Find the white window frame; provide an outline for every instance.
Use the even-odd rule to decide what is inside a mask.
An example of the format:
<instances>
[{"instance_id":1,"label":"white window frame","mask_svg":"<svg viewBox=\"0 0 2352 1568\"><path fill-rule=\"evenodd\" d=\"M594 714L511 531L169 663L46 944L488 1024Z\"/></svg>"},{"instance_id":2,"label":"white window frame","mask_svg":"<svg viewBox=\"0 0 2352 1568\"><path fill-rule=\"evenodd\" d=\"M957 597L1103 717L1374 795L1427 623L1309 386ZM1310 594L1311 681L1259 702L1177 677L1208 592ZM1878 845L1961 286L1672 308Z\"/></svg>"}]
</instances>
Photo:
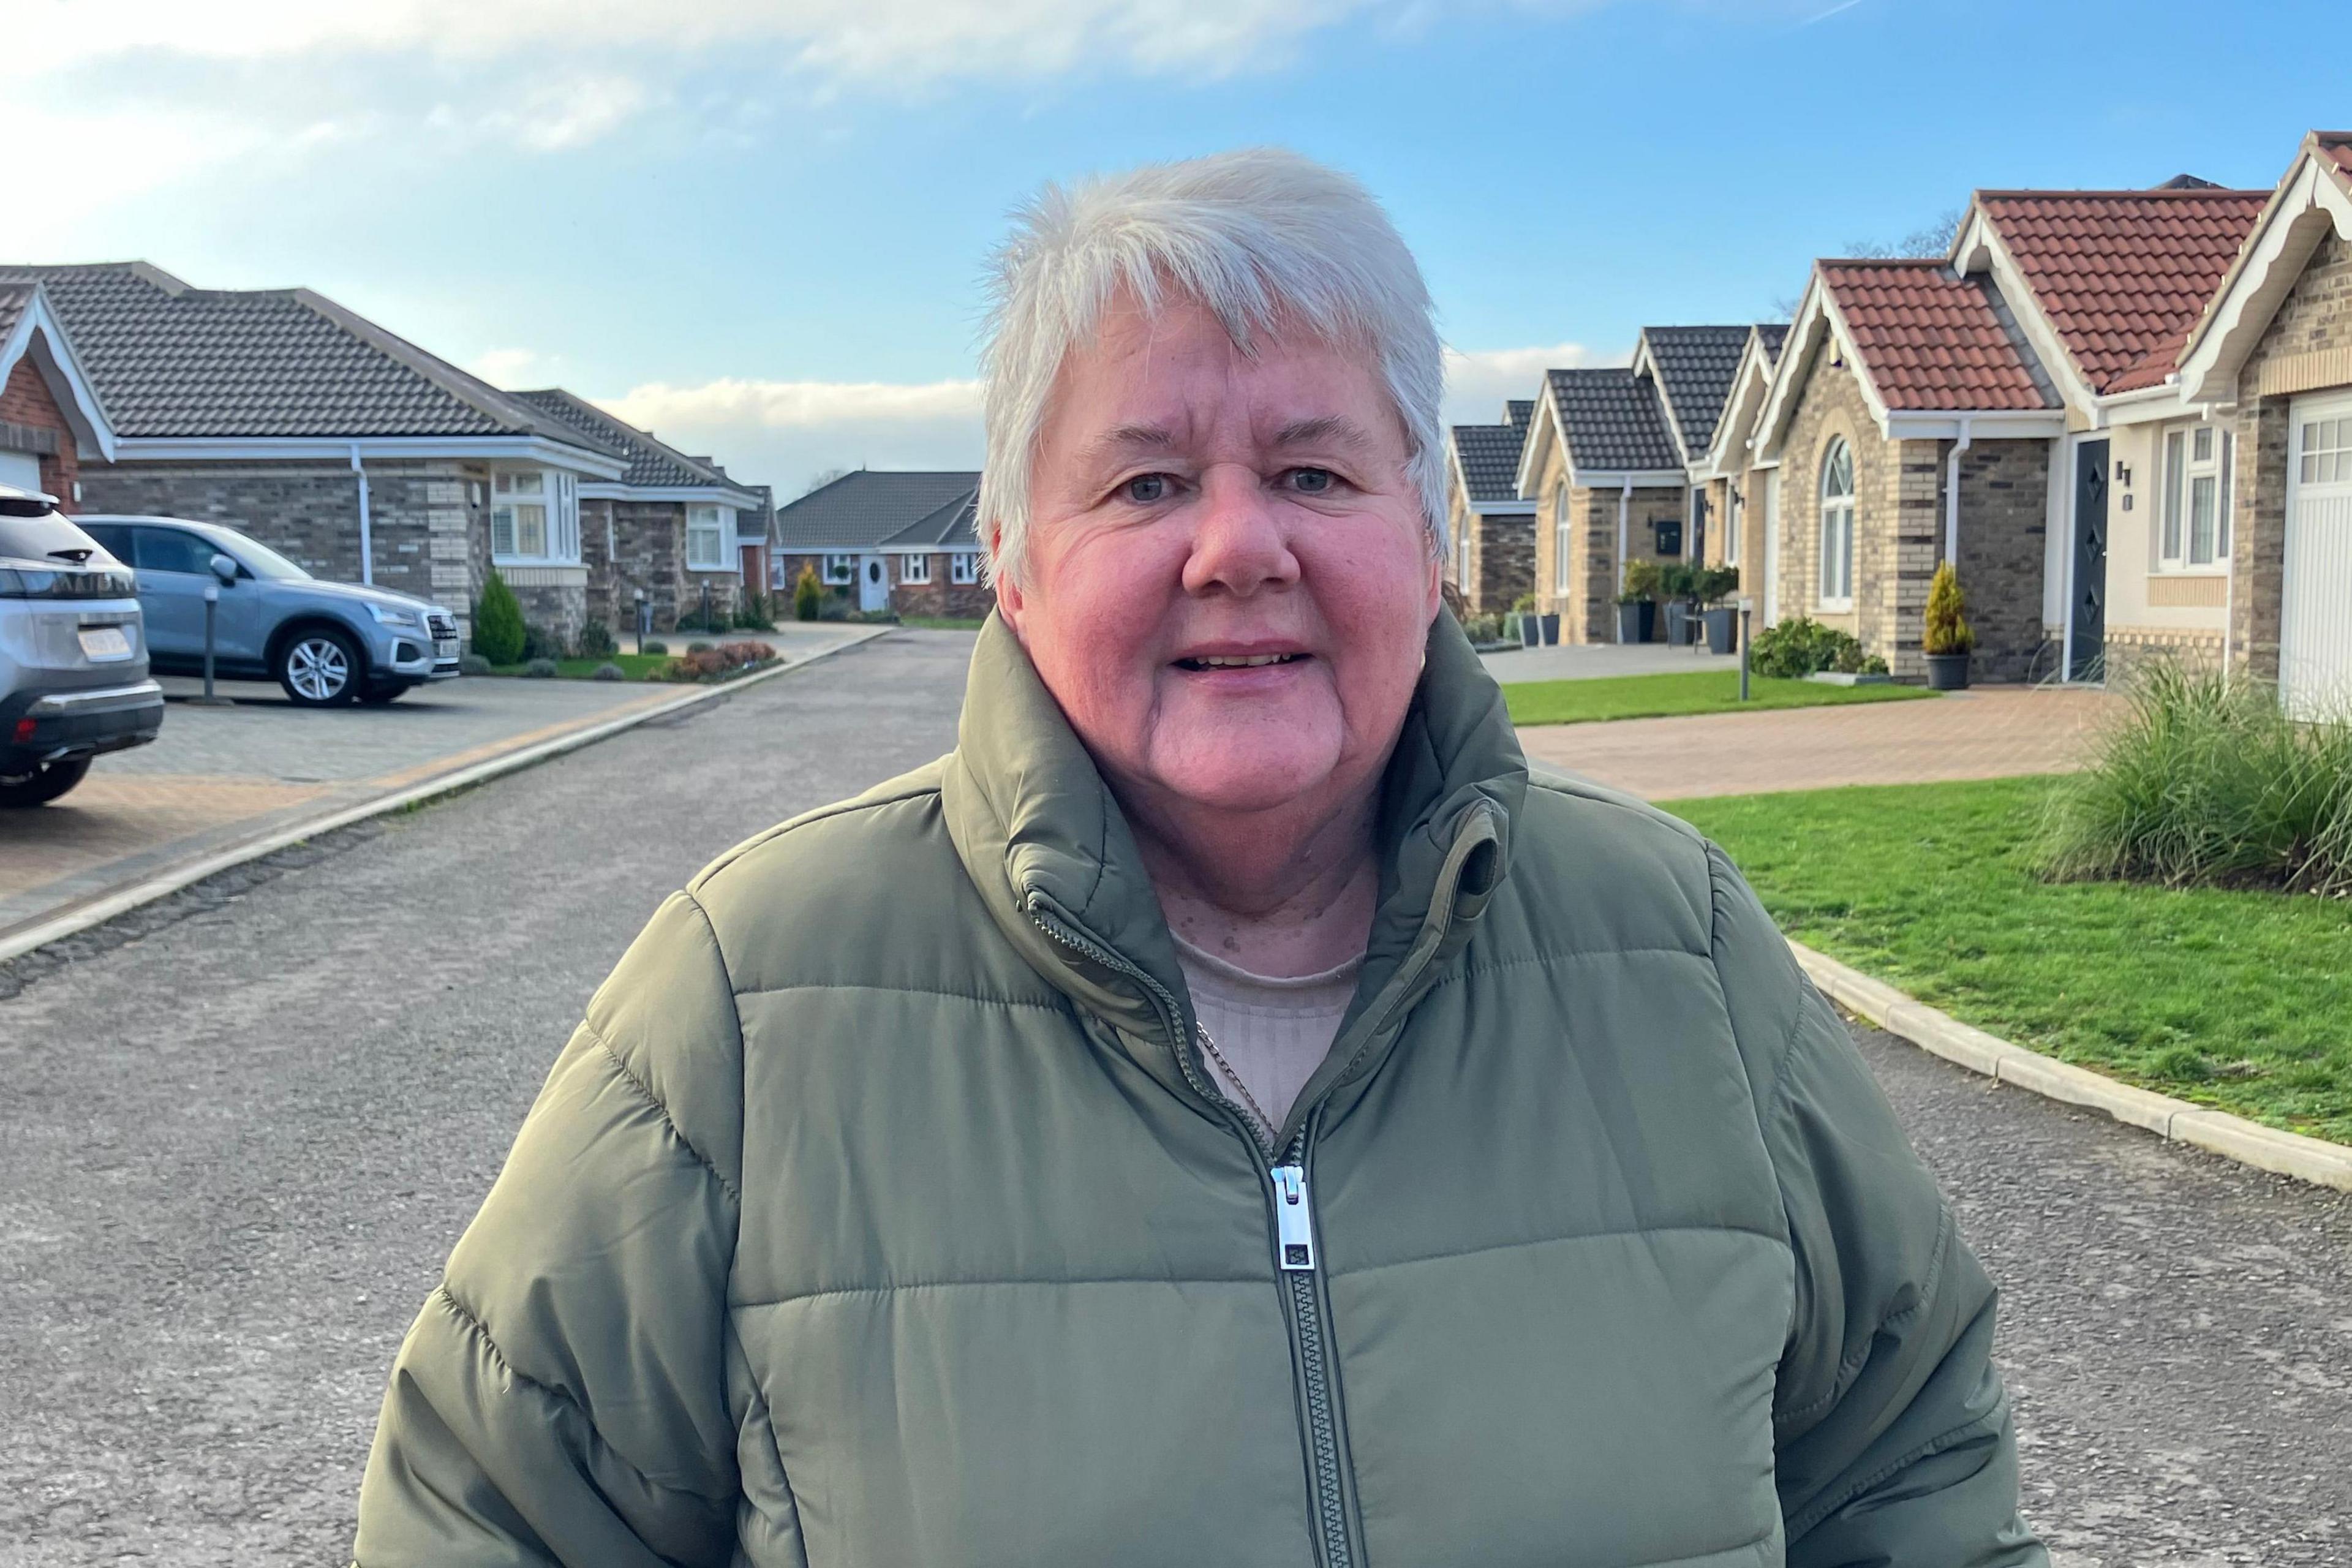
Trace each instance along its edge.
<instances>
[{"instance_id":1,"label":"white window frame","mask_svg":"<svg viewBox=\"0 0 2352 1568\"><path fill-rule=\"evenodd\" d=\"M728 510L715 504L695 503L687 505L683 547L686 569L699 572L725 572L734 568L729 558L729 545L732 531L732 521ZM709 559L698 559L698 539L704 541Z\"/></svg>"},{"instance_id":2,"label":"white window frame","mask_svg":"<svg viewBox=\"0 0 2352 1568\"><path fill-rule=\"evenodd\" d=\"M1849 613L1854 608L1853 590L1857 481L1855 459L1851 441L1838 436L1824 453L1818 483L1820 520L1816 536L1820 554L1816 583L1818 608L1826 613ZM1831 486L1839 455L1844 455L1844 491L1833 492Z\"/></svg>"},{"instance_id":3,"label":"white window frame","mask_svg":"<svg viewBox=\"0 0 2352 1568\"><path fill-rule=\"evenodd\" d=\"M843 586L853 584L856 580L857 556L853 552L845 553L828 552L822 557L822 579L827 585Z\"/></svg>"},{"instance_id":4,"label":"white window frame","mask_svg":"<svg viewBox=\"0 0 2352 1568\"><path fill-rule=\"evenodd\" d=\"M1553 502L1553 527L1555 552L1554 590L1556 595L1565 595L1570 589L1570 488L1564 479L1555 489Z\"/></svg>"},{"instance_id":5,"label":"white window frame","mask_svg":"<svg viewBox=\"0 0 2352 1568\"><path fill-rule=\"evenodd\" d=\"M492 563L498 565L582 565L577 476L568 470L522 467L500 467L495 470L488 489ZM521 507L539 507L544 513L537 551L525 549Z\"/></svg>"},{"instance_id":6,"label":"white window frame","mask_svg":"<svg viewBox=\"0 0 2352 1568\"><path fill-rule=\"evenodd\" d=\"M2294 435L2296 467L2295 475L2298 484L2328 484L2352 480L2352 416L2328 415L2319 418L2305 420Z\"/></svg>"},{"instance_id":7,"label":"white window frame","mask_svg":"<svg viewBox=\"0 0 2352 1568\"><path fill-rule=\"evenodd\" d=\"M2227 570L2231 552L2232 439L2231 431L2214 423L2173 426L2160 433L2158 488L2153 554L2158 572L2208 575ZM2200 497L2208 499L2210 510L2201 531L2196 515Z\"/></svg>"},{"instance_id":8,"label":"white window frame","mask_svg":"<svg viewBox=\"0 0 2352 1568\"><path fill-rule=\"evenodd\" d=\"M929 555L919 552L900 554L899 582L904 584L928 585L931 580Z\"/></svg>"},{"instance_id":9,"label":"white window frame","mask_svg":"<svg viewBox=\"0 0 2352 1568\"><path fill-rule=\"evenodd\" d=\"M970 585L978 584L980 577L979 566L980 561L979 552L972 551L958 551L950 555L950 584L957 585Z\"/></svg>"}]
</instances>

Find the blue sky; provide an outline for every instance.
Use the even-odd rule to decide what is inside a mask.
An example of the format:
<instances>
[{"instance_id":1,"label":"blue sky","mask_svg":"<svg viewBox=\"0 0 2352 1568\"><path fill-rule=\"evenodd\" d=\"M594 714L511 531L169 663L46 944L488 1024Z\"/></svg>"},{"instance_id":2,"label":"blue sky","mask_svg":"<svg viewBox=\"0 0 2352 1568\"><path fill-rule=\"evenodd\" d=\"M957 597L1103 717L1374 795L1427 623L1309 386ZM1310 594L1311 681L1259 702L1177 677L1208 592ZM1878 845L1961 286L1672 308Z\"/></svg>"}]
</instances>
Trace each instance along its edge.
<instances>
[{"instance_id":1,"label":"blue sky","mask_svg":"<svg viewBox=\"0 0 2352 1568\"><path fill-rule=\"evenodd\" d=\"M371 0L348 7L296 0L29 0L14 106L18 136L75 151L72 189L52 204L46 180L5 260L149 259L205 287L311 286L504 385L564 384L789 495L831 466L969 466L979 452L971 375L980 263L1012 205L1044 179L1258 142L1286 143L1357 172L1388 203L1427 271L1456 362L1454 416L1479 418L1548 363L1622 361L1643 323L1756 320L1799 292L1811 258L1918 229L1982 186L2149 185L2184 169L2231 184L2269 185L2310 126L2352 123L2336 7L2290 3L2244 8L2224 26L2210 5L1862 0Z\"/></svg>"}]
</instances>

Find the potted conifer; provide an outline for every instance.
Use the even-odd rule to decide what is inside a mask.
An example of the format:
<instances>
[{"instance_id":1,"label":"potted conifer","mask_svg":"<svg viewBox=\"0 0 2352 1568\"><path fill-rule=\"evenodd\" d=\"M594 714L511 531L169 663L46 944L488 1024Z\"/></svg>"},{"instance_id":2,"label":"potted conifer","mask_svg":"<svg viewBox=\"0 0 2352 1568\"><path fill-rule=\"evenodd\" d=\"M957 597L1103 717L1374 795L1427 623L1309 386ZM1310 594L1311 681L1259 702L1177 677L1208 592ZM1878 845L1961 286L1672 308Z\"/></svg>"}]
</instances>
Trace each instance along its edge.
<instances>
[{"instance_id":1,"label":"potted conifer","mask_svg":"<svg viewBox=\"0 0 2352 1568\"><path fill-rule=\"evenodd\" d=\"M1661 585L1660 566L1653 560L1637 560L1627 563L1622 588L1616 598L1617 639L1620 644L1646 643L1655 639L1657 600Z\"/></svg>"},{"instance_id":2,"label":"potted conifer","mask_svg":"<svg viewBox=\"0 0 2352 1568\"><path fill-rule=\"evenodd\" d=\"M1738 591L1740 574L1736 566L1725 565L1699 569L1696 574L1696 596L1706 606L1701 613L1708 651L1716 655L1727 655L1737 651L1737 609L1727 602Z\"/></svg>"},{"instance_id":3,"label":"potted conifer","mask_svg":"<svg viewBox=\"0 0 2352 1568\"><path fill-rule=\"evenodd\" d=\"M1523 647L1535 647L1540 646L1542 639L1541 619L1536 612L1536 602L1533 595L1520 595L1511 605L1511 616Z\"/></svg>"},{"instance_id":4,"label":"potted conifer","mask_svg":"<svg viewBox=\"0 0 2352 1568\"><path fill-rule=\"evenodd\" d=\"M1938 565L1933 577L1925 614L1923 642L1929 689L1961 690L1969 685L1969 666L1974 642L1973 631L1965 618L1965 600L1952 563L1948 560Z\"/></svg>"}]
</instances>

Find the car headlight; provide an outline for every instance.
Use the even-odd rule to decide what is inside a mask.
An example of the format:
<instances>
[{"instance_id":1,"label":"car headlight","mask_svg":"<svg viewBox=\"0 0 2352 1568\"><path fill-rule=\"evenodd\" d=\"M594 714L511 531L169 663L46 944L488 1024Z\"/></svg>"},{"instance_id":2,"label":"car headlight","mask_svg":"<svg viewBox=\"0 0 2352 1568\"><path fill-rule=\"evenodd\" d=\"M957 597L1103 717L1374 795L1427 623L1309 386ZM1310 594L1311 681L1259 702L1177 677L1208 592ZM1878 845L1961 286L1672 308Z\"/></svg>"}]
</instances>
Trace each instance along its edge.
<instances>
[{"instance_id":1,"label":"car headlight","mask_svg":"<svg viewBox=\"0 0 2352 1568\"><path fill-rule=\"evenodd\" d=\"M421 629L423 620L417 613L371 602L365 606L376 623L383 626L416 629Z\"/></svg>"}]
</instances>

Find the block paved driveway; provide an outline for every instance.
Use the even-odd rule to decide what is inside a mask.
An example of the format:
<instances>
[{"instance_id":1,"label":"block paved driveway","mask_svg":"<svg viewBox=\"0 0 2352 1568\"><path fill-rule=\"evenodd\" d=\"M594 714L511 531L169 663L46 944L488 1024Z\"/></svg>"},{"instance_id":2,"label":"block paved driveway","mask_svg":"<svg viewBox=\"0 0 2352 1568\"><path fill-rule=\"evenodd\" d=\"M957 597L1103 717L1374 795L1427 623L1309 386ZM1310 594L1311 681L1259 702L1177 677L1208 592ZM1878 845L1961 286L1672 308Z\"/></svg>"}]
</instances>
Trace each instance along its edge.
<instances>
[{"instance_id":1,"label":"block paved driveway","mask_svg":"<svg viewBox=\"0 0 2352 1568\"><path fill-rule=\"evenodd\" d=\"M2087 761L2097 727L2118 712L2123 700L2095 689L1994 687L1920 700L1521 728L1518 736L1531 759L1647 799L1987 778L2070 771Z\"/></svg>"},{"instance_id":2,"label":"block paved driveway","mask_svg":"<svg viewBox=\"0 0 2352 1568\"><path fill-rule=\"evenodd\" d=\"M345 1560L362 1464L393 1351L499 1167L518 1123L590 993L660 899L725 847L776 820L929 759L951 744L969 635L907 632L414 813L377 820L198 887L0 969L0 1563L21 1568L143 1562L307 1566ZM1978 1079L1880 1036L1861 1046L2005 1292L1999 1353L2018 1403L2028 1515L2054 1543L2059 1568L2187 1568L2352 1563L2352 1200L2266 1177Z\"/></svg>"}]
</instances>

